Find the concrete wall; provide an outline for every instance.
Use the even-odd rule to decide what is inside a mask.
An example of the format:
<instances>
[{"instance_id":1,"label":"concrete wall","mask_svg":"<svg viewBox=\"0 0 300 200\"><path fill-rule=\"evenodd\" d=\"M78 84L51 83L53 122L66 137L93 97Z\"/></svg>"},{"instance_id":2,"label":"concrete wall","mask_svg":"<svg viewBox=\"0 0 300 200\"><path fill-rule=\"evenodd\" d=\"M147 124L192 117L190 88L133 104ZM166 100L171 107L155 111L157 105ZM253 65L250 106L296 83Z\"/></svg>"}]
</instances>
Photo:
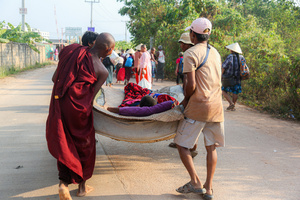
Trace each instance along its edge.
<instances>
[{"instance_id":1,"label":"concrete wall","mask_svg":"<svg viewBox=\"0 0 300 200\"><path fill-rule=\"evenodd\" d=\"M37 63L42 63L46 61L45 45L36 45L36 47L40 52L40 53L33 51L27 44L13 43L0 43L0 67L3 71L5 68L9 68L13 67L17 69L21 69L31 65L33 65Z\"/></svg>"}]
</instances>

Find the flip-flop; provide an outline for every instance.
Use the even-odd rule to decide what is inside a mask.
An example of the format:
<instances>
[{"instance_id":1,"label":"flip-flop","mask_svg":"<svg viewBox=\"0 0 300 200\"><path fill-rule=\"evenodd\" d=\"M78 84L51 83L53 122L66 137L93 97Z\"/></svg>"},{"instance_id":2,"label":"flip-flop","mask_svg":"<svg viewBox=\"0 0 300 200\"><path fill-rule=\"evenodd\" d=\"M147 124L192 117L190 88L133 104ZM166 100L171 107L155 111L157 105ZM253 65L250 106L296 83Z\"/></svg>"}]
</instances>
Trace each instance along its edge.
<instances>
[{"instance_id":1,"label":"flip-flop","mask_svg":"<svg viewBox=\"0 0 300 200\"><path fill-rule=\"evenodd\" d=\"M194 186L189 182L187 183L181 187L180 187L177 189L176 190L177 192L182 193L193 193L200 194L204 194L206 193L206 189L204 188L194 188Z\"/></svg>"},{"instance_id":2,"label":"flip-flop","mask_svg":"<svg viewBox=\"0 0 300 200\"><path fill-rule=\"evenodd\" d=\"M205 193L203 196L204 200L212 200L213 199L213 195L210 195Z\"/></svg>"},{"instance_id":3,"label":"flip-flop","mask_svg":"<svg viewBox=\"0 0 300 200\"><path fill-rule=\"evenodd\" d=\"M172 142L171 142L168 146L172 148L177 148L176 143Z\"/></svg>"},{"instance_id":4,"label":"flip-flop","mask_svg":"<svg viewBox=\"0 0 300 200\"><path fill-rule=\"evenodd\" d=\"M229 107L228 106L226 110L228 110L234 111L235 109L235 105L233 104L232 103ZM233 110L233 109L234 109L234 110Z\"/></svg>"},{"instance_id":5,"label":"flip-flop","mask_svg":"<svg viewBox=\"0 0 300 200\"><path fill-rule=\"evenodd\" d=\"M212 190L212 194L211 195L206 193L204 194L203 195L204 200L212 200L213 198L213 190L211 189Z\"/></svg>"}]
</instances>

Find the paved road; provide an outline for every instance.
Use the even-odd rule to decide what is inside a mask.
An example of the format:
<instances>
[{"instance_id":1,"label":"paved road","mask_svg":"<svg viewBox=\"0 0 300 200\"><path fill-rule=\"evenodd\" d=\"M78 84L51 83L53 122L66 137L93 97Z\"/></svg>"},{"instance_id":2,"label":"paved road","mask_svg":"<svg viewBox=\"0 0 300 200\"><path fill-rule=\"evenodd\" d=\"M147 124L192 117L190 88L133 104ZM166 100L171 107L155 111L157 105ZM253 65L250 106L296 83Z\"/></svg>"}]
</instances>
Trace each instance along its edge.
<instances>
[{"instance_id":1,"label":"paved road","mask_svg":"<svg viewBox=\"0 0 300 200\"><path fill-rule=\"evenodd\" d=\"M239 105L236 112L225 112L226 147L218 150L219 157L214 185L215 200L239 200L243 199L258 200L265 199L280 200L284 199L300 200L300 124L275 119L267 115L256 112L244 106ZM47 116L52 84L50 80L55 68L53 65L43 68L27 72L0 80L0 200L15 199L58 199L57 190L58 179L55 159L48 152L45 139L45 123ZM96 164L94 174L88 183L96 189L85 198L76 198L76 185L70 185L71 194L75 199L136 200L203 199L199 196L194 194L183 195L176 193L175 188L185 184L189 179L179 159L177 150L168 147L169 141L147 144L136 144L116 141L98 135ZM199 141L199 154L195 159L196 167L202 180L205 178L205 151L203 147L203 137ZM174 84L170 82L155 83L155 88ZM112 87L123 87L116 84Z\"/></svg>"}]
</instances>

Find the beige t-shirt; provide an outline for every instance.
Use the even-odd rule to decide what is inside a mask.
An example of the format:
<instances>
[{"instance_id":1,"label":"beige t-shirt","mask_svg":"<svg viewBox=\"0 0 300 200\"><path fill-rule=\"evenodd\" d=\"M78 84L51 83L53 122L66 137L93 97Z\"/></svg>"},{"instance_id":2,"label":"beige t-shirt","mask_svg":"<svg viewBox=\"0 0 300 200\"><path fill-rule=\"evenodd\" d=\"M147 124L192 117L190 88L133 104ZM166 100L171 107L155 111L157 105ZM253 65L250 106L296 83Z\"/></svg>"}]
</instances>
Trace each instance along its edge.
<instances>
[{"instance_id":1,"label":"beige t-shirt","mask_svg":"<svg viewBox=\"0 0 300 200\"><path fill-rule=\"evenodd\" d=\"M220 122L224 121L224 116L222 102L221 79L221 58L219 54L215 48L211 46L208 58L205 64L199 69L195 73L196 88L194 94L190 98L188 104L185 109L184 113L186 117L197 121L208 122ZM205 58L207 50L207 44L200 43L188 49L184 54L184 62L183 73L191 72L196 70L198 66L202 63Z\"/></svg>"}]
</instances>

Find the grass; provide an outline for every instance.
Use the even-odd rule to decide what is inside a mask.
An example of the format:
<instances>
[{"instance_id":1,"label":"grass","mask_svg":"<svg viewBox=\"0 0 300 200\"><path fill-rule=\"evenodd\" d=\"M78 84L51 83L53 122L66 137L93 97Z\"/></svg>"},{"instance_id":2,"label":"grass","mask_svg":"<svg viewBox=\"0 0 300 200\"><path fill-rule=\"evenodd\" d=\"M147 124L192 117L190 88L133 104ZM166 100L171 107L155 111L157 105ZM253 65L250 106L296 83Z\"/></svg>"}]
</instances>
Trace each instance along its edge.
<instances>
[{"instance_id":1,"label":"grass","mask_svg":"<svg viewBox=\"0 0 300 200\"><path fill-rule=\"evenodd\" d=\"M47 62L41 63L36 63L35 65L31 65L21 69L17 68L13 66L9 67L0 67L1 68L0 71L0 78L2 78L6 77L10 75L17 74L21 72L26 71L32 69L42 68L43 67L49 65L54 64L54 62L48 61Z\"/></svg>"}]
</instances>

